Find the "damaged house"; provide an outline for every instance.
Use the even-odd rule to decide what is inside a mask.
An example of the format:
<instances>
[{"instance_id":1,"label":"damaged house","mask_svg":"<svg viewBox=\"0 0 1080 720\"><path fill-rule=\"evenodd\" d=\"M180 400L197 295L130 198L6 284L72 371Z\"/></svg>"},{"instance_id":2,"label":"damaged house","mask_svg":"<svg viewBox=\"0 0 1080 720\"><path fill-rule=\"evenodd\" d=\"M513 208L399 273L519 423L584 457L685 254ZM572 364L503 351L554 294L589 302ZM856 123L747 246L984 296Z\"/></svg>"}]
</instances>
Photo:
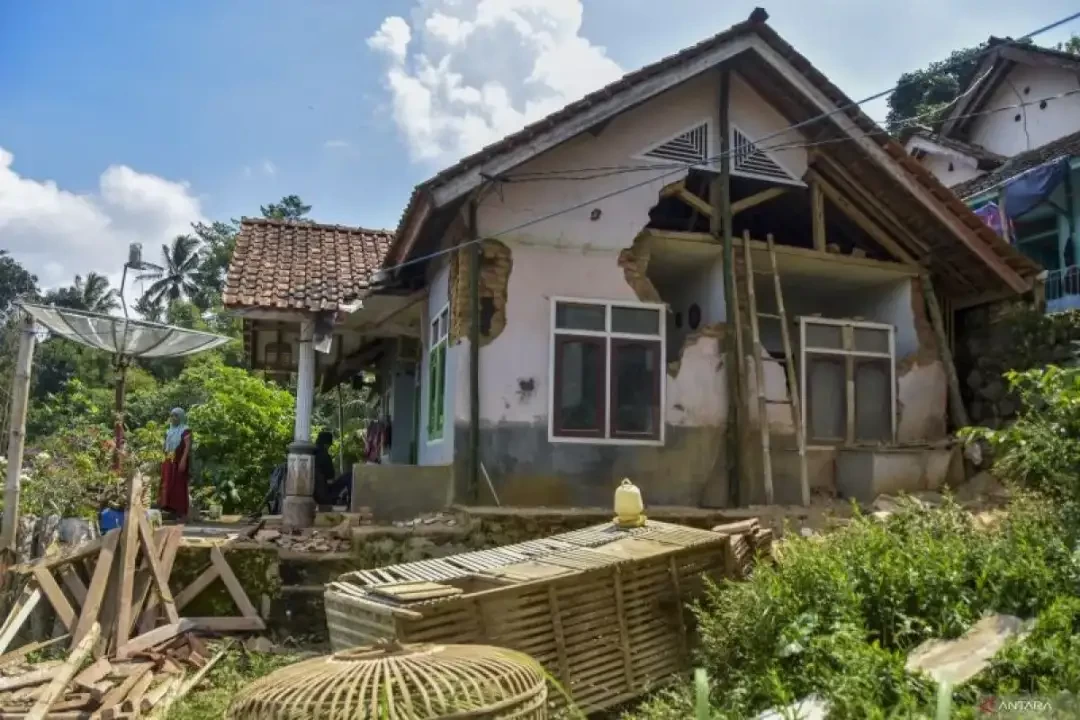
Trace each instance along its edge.
<instances>
[{"instance_id":1,"label":"damaged house","mask_svg":"<svg viewBox=\"0 0 1080 720\"><path fill-rule=\"evenodd\" d=\"M451 166L417 187L393 237L356 232L383 270L355 260L362 252L345 245L295 248L290 242L323 226L245 223L230 272L227 305L248 318L252 362L268 368L270 344L300 355L300 384L328 388L362 370L375 370L394 438L385 463L357 466L357 487L372 502L418 510L451 500L512 505L608 505L617 480L632 477L650 504L723 507L734 504L807 502L812 491L856 496L876 490L933 486L957 467L946 434L963 416L950 375L951 317L956 309L1029 292L1040 268L1004 242L768 25L760 8L749 19L698 45L643 68ZM259 271L252 252L269 225L285 264L277 278ZM325 229L347 244L345 229ZM313 344L328 350L312 361Z\"/></svg>"}]
</instances>

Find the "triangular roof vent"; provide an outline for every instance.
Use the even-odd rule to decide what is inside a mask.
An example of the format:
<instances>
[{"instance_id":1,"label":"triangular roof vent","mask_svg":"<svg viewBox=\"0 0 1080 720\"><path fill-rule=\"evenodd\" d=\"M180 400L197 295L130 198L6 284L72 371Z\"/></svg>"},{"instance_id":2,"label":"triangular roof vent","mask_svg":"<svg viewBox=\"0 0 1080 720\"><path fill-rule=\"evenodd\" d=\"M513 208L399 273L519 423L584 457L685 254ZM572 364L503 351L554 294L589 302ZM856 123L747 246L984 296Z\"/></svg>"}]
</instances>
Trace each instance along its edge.
<instances>
[{"instance_id":1,"label":"triangular roof vent","mask_svg":"<svg viewBox=\"0 0 1080 720\"><path fill-rule=\"evenodd\" d=\"M708 159L708 151L709 125L708 121L704 121L648 148L638 156L644 159L668 161L691 164L699 164Z\"/></svg>"},{"instance_id":2,"label":"triangular roof vent","mask_svg":"<svg viewBox=\"0 0 1080 720\"><path fill-rule=\"evenodd\" d=\"M743 176L770 181L799 185L804 185L800 180L782 167L767 151L760 149L738 128L733 125L731 129L732 173Z\"/></svg>"}]
</instances>

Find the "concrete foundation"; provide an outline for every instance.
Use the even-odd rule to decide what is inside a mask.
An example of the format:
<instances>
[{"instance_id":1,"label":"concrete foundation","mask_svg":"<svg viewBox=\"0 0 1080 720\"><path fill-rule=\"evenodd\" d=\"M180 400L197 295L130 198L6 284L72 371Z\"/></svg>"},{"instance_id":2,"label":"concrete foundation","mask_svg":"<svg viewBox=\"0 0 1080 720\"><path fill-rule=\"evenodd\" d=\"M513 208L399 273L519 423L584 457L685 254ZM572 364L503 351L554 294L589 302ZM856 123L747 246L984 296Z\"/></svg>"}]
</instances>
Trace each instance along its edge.
<instances>
[{"instance_id":1,"label":"concrete foundation","mask_svg":"<svg viewBox=\"0 0 1080 720\"><path fill-rule=\"evenodd\" d=\"M316 505L313 498L314 484L314 446L309 443L297 443L290 444L287 462L287 471L282 509L282 524L288 528L302 528L311 527L314 520Z\"/></svg>"},{"instance_id":2,"label":"concrete foundation","mask_svg":"<svg viewBox=\"0 0 1080 720\"><path fill-rule=\"evenodd\" d=\"M359 512L360 508L369 508L376 522L410 519L424 513L441 511L452 503L453 485L453 465L424 465L368 464L356 463L353 468L352 511Z\"/></svg>"},{"instance_id":3,"label":"concrete foundation","mask_svg":"<svg viewBox=\"0 0 1080 720\"><path fill-rule=\"evenodd\" d=\"M708 506L723 507L727 502L724 427L683 427L667 425L665 446L549 442L547 424L503 423L494 427L483 427L480 434L481 458L503 506L610 506L614 489L623 478L629 478L638 486L649 503L655 505ZM455 499L467 503L467 459L459 456L455 461ZM476 503L494 503L485 481L481 476ZM468 427L459 423L455 429L457 447L467 447Z\"/></svg>"},{"instance_id":4,"label":"concrete foundation","mask_svg":"<svg viewBox=\"0 0 1080 720\"><path fill-rule=\"evenodd\" d=\"M853 498L862 503L871 503L877 495L936 490L946 483L956 487L963 479L962 461L958 446L947 448L891 448L843 449L838 452L836 464L836 485L839 496L843 498Z\"/></svg>"}]
</instances>

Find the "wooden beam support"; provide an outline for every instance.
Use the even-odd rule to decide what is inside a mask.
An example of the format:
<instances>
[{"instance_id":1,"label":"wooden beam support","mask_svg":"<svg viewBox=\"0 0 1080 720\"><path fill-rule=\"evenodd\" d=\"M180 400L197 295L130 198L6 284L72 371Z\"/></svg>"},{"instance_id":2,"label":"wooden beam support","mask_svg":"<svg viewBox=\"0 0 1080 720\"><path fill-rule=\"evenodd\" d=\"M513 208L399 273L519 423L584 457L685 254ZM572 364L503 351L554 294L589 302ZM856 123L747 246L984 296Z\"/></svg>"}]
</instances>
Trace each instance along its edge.
<instances>
[{"instance_id":1,"label":"wooden beam support","mask_svg":"<svg viewBox=\"0 0 1080 720\"><path fill-rule=\"evenodd\" d=\"M76 619L75 611L71 604L56 581L48 570L43 568L37 568L34 572L34 577L42 591L52 606L61 622L69 632L73 631Z\"/></svg>"},{"instance_id":2,"label":"wooden beam support","mask_svg":"<svg viewBox=\"0 0 1080 720\"><path fill-rule=\"evenodd\" d=\"M112 569L114 553L119 540L120 532L118 528L108 532L103 539L103 543L97 558L97 562L90 583L86 598L75 631L72 635L72 648L78 644L97 620L108 583L108 579Z\"/></svg>"},{"instance_id":3,"label":"wooden beam support","mask_svg":"<svg viewBox=\"0 0 1080 720\"><path fill-rule=\"evenodd\" d=\"M772 187L736 201L731 204L731 214L735 215L741 212L779 197L789 192L792 188L788 187Z\"/></svg>"},{"instance_id":4,"label":"wooden beam support","mask_svg":"<svg viewBox=\"0 0 1080 720\"><path fill-rule=\"evenodd\" d=\"M918 265L915 259L908 253L847 197L815 171L811 170L808 174L811 180L818 185L825 196L839 209L857 225L888 252L902 262L914 266Z\"/></svg>"},{"instance_id":5,"label":"wooden beam support","mask_svg":"<svg viewBox=\"0 0 1080 720\"><path fill-rule=\"evenodd\" d=\"M810 190L813 246L815 251L826 252L827 246L826 219L825 214L824 197L820 181L816 175L809 182Z\"/></svg>"},{"instance_id":6,"label":"wooden beam support","mask_svg":"<svg viewBox=\"0 0 1080 720\"><path fill-rule=\"evenodd\" d=\"M931 278L928 274L924 274L921 280L922 290L932 325L940 350L941 358L945 367L949 396L949 408L951 417L956 428L968 426L970 422L962 397L959 379L956 370L952 353L948 341L941 309L934 290Z\"/></svg>"}]
</instances>

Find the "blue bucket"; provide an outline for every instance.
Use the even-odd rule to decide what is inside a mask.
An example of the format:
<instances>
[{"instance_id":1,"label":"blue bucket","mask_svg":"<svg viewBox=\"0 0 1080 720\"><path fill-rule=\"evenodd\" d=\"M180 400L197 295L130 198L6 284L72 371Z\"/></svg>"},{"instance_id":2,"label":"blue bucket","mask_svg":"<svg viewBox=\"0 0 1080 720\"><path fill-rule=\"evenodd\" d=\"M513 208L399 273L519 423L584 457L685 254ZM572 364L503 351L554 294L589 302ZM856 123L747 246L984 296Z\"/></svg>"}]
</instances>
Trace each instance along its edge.
<instances>
[{"instance_id":1,"label":"blue bucket","mask_svg":"<svg viewBox=\"0 0 1080 720\"><path fill-rule=\"evenodd\" d=\"M125 511L106 508L99 513L99 525L102 534L114 529L122 527L125 515Z\"/></svg>"}]
</instances>

